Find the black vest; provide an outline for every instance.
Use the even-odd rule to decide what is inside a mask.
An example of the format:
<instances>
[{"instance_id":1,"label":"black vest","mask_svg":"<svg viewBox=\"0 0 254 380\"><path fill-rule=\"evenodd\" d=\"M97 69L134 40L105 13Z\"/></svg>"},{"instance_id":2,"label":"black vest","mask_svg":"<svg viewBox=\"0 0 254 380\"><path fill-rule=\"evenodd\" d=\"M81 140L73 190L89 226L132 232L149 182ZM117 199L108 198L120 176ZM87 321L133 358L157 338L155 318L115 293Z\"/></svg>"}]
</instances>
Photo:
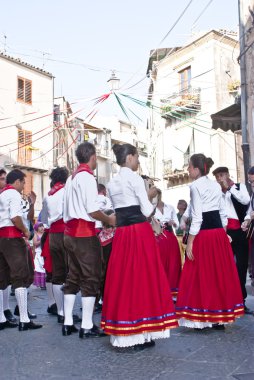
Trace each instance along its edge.
<instances>
[{"instance_id":1,"label":"black vest","mask_svg":"<svg viewBox=\"0 0 254 380\"><path fill-rule=\"evenodd\" d=\"M243 222L246 215L247 211L249 207L249 203L246 205L244 205L241 203L231 194L231 199L237 215L240 222L241 223ZM236 183L238 184L235 184L237 190L239 191L240 189L240 183Z\"/></svg>"}]
</instances>

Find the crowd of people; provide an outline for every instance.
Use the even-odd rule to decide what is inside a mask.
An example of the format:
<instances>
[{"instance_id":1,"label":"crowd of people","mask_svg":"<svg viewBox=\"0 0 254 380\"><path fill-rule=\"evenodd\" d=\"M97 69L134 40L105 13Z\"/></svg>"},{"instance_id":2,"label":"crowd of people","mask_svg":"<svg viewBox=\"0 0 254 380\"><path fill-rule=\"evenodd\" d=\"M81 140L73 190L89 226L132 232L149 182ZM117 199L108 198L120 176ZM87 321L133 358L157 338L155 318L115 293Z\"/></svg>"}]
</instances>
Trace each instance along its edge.
<instances>
[{"instance_id":1,"label":"crowd of people","mask_svg":"<svg viewBox=\"0 0 254 380\"><path fill-rule=\"evenodd\" d=\"M190 177L193 181L190 187L190 204L181 198L177 204L178 214L173 207L162 200L162 192L147 177L143 178L137 174L139 163L137 148L129 144L114 144L113 149L117 163L120 167L119 173L106 186L97 183L93 173L96 167L96 151L93 144L86 142L79 145L76 152L78 167L72 174L64 167L56 167L50 174L50 189L43 202L41 211L34 225L34 204L37 196L32 192L28 197L24 197L25 174L16 168L8 173L0 168L0 329L19 327L19 331L38 329L43 326L32 321L36 316L27 310L27 292L32 284L47 292L48 302L47 313L57 316L57 322L62 325L62 336L68 336L77 332L80 339L109 336L113 347L132 347L135 351L155 346L155 339L170 338L170 329L182 326L198 329L210 328L223 330L225 326L244 314L253 314L246 304L246 281L248 270L254 281L254 202L245 185L231 180L228 168L219 166L212 173L217 181L208 177L213 161L202 154L191 155L188 169ZM9 296L11 286L18 302L14 314L19 317L19 323L9 308ZM81 295L82 319L73 313L77 293ZM95 324L93 318L94 312L101 312L101 327ZM254 166L249 171L249 181L254 194Z\"/></svg>"}]
</instances>

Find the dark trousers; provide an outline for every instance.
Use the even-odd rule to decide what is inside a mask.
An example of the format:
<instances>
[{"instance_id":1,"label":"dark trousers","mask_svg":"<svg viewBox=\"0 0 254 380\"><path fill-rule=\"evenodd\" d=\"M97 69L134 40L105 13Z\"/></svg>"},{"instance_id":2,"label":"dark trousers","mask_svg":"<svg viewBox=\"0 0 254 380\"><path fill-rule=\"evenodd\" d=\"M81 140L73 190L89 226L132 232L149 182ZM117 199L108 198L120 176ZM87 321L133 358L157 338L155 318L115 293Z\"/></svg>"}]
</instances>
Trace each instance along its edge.
<instances>
[{"instance_id":1,"label":"dark trousers","mask_svg":"<svg viewBox=\"0 0 254 380\"><path fill-rule=\"evenodd\" d=\"M66 282L64 286L64 294L76 294L80 289L82 297L96 297L98 294L100 289L101 271L101 248L99 240L97 236L87 237L73 237L66 235L64 237L64 243L68 259L68 272Z\"/></svg>"},{"instance_id":2,"label":"dark trousers","mask_svg":"<svg viewBox=\"0 0 254 380\"><path fill-rule=\"evenodd\" d=\"M13 289L24 287L26 288L30 286L32 273L31 260L26 244L23 238L7 238L1 237L0 240L0 289L2 290L6 289L8 285L12 284Z\"/></svg>"},{"instance_id":3,"label":"dark trousers","mask_svg":"<svg viewBox=\"0 0 254 380\"><path fill-rule=\"evenodd\" d=\"M254 277L254 234L253 234L250 241L250 272L252 280L252 284L253 283Z\"/></svg>"},{"instance_id":4,"label":"dark trousers","mask_svg":"<svg viewBox=\"0 0 254 380\"><path fill-rule=\"evenodd\" d=\"M50 252L52 259L52 283L54 284L61 285L65 282L67 274L67 256L65 251L64 242L64 234L62 233L50 233L49 236L49 244Z\"/></svg>"},{"instance_id":5,"label":"dark trousers","mask_svg":"<svg viewBox=\"0 0 254 380\"><path fill-rule=\"evenodd\" d=\"M248 267L248 258L249 248L248 241L246 238L246 233L244 232L240 229L236 230L227 230L227 234L232 238L231 246L236 260L236 264L240 281L243 298L245 300L247 296L247 293L245 285L246 285L246 279Z\"/></svg>"}]
</instances>

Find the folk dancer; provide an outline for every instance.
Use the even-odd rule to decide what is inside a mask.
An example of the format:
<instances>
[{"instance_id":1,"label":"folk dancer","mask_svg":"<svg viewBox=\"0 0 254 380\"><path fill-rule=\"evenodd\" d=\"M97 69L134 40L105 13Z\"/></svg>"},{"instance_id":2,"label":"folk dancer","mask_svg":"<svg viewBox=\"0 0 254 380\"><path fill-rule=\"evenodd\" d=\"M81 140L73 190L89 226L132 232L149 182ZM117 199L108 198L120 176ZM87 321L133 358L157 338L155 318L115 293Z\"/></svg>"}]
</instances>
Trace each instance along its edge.
<instances>
[{"instance_id":1,"label":"folk dancer","mask_svg":"<svg viewBox=\"0 0 254 380\"><path fill-rule=\"evenodd\" d=\"M158 202L155 213L154 217L159 221L163 228L163 232L159 235L156 238L159 247L162 263L171 288L171 293L174 300L175 300L177 296L181 272L181 255L179 246L178 241L174 233L173 228L178 228L179 224L177 216L174 207L168 204L165 204L162 200L162 194L160 189L157 189L158 197Z\"/></svg>"},{"instance_id":2,"label":"folk dancer","mask_svg":"<svg viewBox=\"0 0 254 380\"><path fill-rule=\"evenodd\" d=\"M2 190L0 196L0 289L3 290L7 288L11 282L14 289L20 313L19 331L24 331L30 329L37 329L43 326L33 323L29 318L27 310L27 289L31 284L31 280L28 260L27 247L23 237L29 238L30 232L24 224L22 220L22 199L21 194L24 188L25 182L25 175L22 171L15 169L8 173L6 180L6 186ZM6 320L3 310L3 301L2 292L0 292L0 329L17 326L17 324Z\"/></svg>"},{"instance_id":3,"label":"folk dancer","mask_svg":"<svg viewBox=\"0 0 254 380\"><path fill-rule=\"evenodd\" d=\"M177 313L180 319L179 324L183 326L198 328L213 327L217 329L224 329L224 324L234 322L236 318L244 314L244 305L238 276L229 239L224 229L227 224L227 218L220 186L214 181L210 180L207 176L213 163L212 159L206 157L202 154L195 154L191 156L188 169L190 177L194 180L190 187L191 223L186 250L186 259L181 276L176 308Z\"/></svg>"},{"instance_id":4,"label":"folk dancer","mask_svg":"<svg viewBox=\"0 0 254 380\"><path fill-rule=\"evenodd\" d=\"M47 209L47 217L49 229L49 250L52 261L52 289L57 307L58 323L64 323L64 298L62 288L66 280L67 272L67 260L66 251L64 245L64 233L65 225L63 219L63 207L65 190L65 186L69 173L65 167L57 167L50 172L51 188L44 200L44 213Z\"/></svg>"},{"instance_id":5,"label":"folk dancer","mask_svg":"<svg viewBox=\"0 0 254 380\"><path fill-rule=\"evenodd\" d=\"M249 251L248 241L246 238L246 233L241 229L241 225L243 222L249 206L250 198L245 184L239 183L235 183L230 179L228 167L218 167L213 172L217 182L221 185L224 201L225 199L226 213L228 218L227 233L232 238L231 245L236 260L236 264L240 281L244 303L244 308L245 314L252 314L253 312L246 306L245 302L247 297L246 284L246 280L248 267Z\"/></svg>"},{"instance_id":6,"label":"folk dancer","mask_svg":"<svg viewBox=\"0 0 254 380\"><path fill-rule=\"evenodd\" d=\"M4 314L7 320L11 322L16 322L17 320L12 313L10 309L9 301L11 286L10 284L7 288L2 291L3 293L3 304ZM0 171L0 192L6 185L6 178L7 172L4 170L6 169L1 168Z\"/></svg>"},{"instance_id":7,"label":"folk dancer","mask_svg":"<svg viewBox=\"0 0 254 380\"><path fill-rule=\"evenodd\" d=\"M244 219L244 221L241 226L244 232L247 232L247 238L249 239L250 247L250 267L251 283L253 287L254 285L254 166L252 166L248 171L248 181L251 186L252 194L250 204L248 210Z\"/></svg>"},{"instance_id":8,"label":"folk dancer","mask_svg":"<svg viewBox=\"0 0 254 380\"><path fill-rule=\"evenodd\" d=\"M76 155L79 163L77 170L68 179L66 183L64 199L64 221L66 224L64 235L64 243L68 256L68 261L69 269L66 282L64 288L64 305L65 315L64 324L62 328L62 334L65 336L78 331L73 324L72 312L76 295L81 289L82 313L82 321L79 333L79 338L86 338L101 337L106 335L93 323L92 316L96 297L99 293L101 274L101 246L95 230L95 220L99 220L113 226L115 225L115 214L108 216L98 209L97 198L98 194L96 181L93 174L96 167L96 151L94 145L88 142L79 145L76 151Z\"/></svg>"},{"instance_id":9,"label":"folk dancer","mask_svg":"<svg viewBox=\"0 0 254 380\"><path fill-rule=\"evenodd\" d=\"M139 165L137 148L129 144L115 144L113 148L120 170L119 174L112 179L108 185L108 191L114 209L116 213L117 225L107 272L102 312L101 325L106 334L110 335L111 344L116 347L131 347L140 350L154 346L154 339L170 337L170 329L178 326L168 283L160 257L159 249L151 226L147 219L155 210L149 200L155 197L157 191L154 187L150 189L147 195L143 179L135 173Z\"/></svg>"}]
</instances>

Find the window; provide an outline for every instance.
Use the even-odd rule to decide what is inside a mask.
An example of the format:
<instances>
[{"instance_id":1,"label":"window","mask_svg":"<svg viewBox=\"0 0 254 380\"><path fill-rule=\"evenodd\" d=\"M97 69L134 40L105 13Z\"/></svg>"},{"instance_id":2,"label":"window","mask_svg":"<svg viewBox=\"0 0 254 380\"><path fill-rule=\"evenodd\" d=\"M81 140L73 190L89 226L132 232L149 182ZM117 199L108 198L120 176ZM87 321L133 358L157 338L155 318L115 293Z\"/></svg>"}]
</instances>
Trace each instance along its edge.
<instances>
[{"instance_id":1,"label":"window","mask_svg":"<svg viewBox=\"0 0 254 380\"><path fill-rule=\"evenodd\" d=\"M32 81L30 80L19 77L18 76L17 85L17 100L28 104L32 104Z\"/></svg>"},{"instance_id":2,"label":"window","mask_svg":"<svg viewBox=\"0 0 254 380\"><path fill-rule=\"evenodd\" d=\"M32 159L32 152L31 148L32 144L32 133L31 131L23 130L18 130L18 163L22 165L30 164L30 160Z\"/></svg>"},{"instance_id":3,"label":"window","mask_svg":"<svg viewBox=\"0 0 254 380\"><path fill-rule=\"evenodd\" d=\"M191 84L191 68L190 66L179 72L179 89L181 94L189 93L187 92L189 91Z\"/></svg>"}]
</instances>

